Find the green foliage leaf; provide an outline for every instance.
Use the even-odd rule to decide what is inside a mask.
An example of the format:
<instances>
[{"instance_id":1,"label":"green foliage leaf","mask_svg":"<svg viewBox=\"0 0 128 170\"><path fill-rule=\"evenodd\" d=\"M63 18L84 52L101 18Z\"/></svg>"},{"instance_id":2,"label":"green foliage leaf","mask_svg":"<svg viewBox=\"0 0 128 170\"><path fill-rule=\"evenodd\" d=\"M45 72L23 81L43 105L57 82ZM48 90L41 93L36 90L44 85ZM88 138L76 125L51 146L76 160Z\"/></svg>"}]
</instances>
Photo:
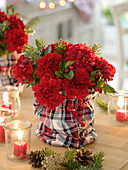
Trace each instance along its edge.
<instances>
[{"instance_id":1,"label":"green foliage leaf","mask_svg":"<svg viewBox=\"0 0 128 170\"><path fill-rule=\"evenodd\" d=\"M114 93L115 91L115 89L108 85L104 85L103 88L104 92L107 93Z\"/></svg>"},{"instance_id":2,"label":"green foliage leaf","mask_svg":"<svg viewBox=\"0 0 128 170\"><path fill-rule=\"evenodd\" d=\"M65 70L67 68L75 62L76 61L68 61L65 65Z\"/></svg>"},{"instance_id":3,"label":"green foliage leaf","mask_svg":"<svg viewBox=\"0 0 128 170\"><path fill-rule=\"evenodd\" d=\"M65 67L66 61L64 60L63 59L60 63L60 68L61 70L65 69Z\"/></svg>"},{"instance_id":4,"label":"green foliage leaf","mask_svg":"<svg viewBox=\"0 0 128 170\"><path fill-rule=\"evenodd\" d=\"M56 75L61 78L64 78L64 74L63 71L59 70L55 72L55 76Z\"/></svg>"},{"instance_id":5,"label":"green foliage leaf","mask_svg":"<svg viewBox=\"0 0 128 170\"><path fill-rule=\"evenodd\" d=\"M52 49L51 45L50 47L49 45L48 47L44 53L44 54L51 53Z\"/></svg>"},{"instance_id":6,"label":"green foliage leaf","mask_svg":"<svg viewBox=\"0 0 128 170\"><path fill-rule=\"evenodd\" d=\"M94 70L96 71L92 71L90 75L90 77L95 77L98 70Z\"/></svg>"},{"instance_id":7,"label":"green foliage leaf","mask_svg":"<svg viewBox=\"0 0 128 170\"><path fill-rule=\"evenodd\" d=\"M96 71L92 71L90 75L90 80L91 78L92 82L95 82L96 81L95 77L97 73L98 70L94 70Z\"/></svg>"},{"instance_id":8,"label":"green foliage leaf","mask_svg":"<svg viewBox=\"0 0 128 170\"><path fill-rule=\"evenodd\" d=\"M68 79L72 79L74 77L74 73L71 69L68 73L64 73L64 77Z\"/></svg>"},{"instance_id":9,"label":"green foliage leaf","mask_svg":"<svg viewBox=\"0 0 128 170\"><path fill-rule=\"evenodd\" d=\"M101 110L107 112L108 110L108 105L109 104L105 103L104 102L99 96L96 100L96 104L97 104L100 109L101 107Z\"/></svg>"},{"instance_id":10,"label":"green foliage leaf","mask_svg":"<svg viewBox=\"0 0 128 170\"><path fill-rule=\"evenodd\" d=\"M103 86L105 82L103 80L99 80L97 83L98 87L103 87Z\"/></svg>"}]
</instances>

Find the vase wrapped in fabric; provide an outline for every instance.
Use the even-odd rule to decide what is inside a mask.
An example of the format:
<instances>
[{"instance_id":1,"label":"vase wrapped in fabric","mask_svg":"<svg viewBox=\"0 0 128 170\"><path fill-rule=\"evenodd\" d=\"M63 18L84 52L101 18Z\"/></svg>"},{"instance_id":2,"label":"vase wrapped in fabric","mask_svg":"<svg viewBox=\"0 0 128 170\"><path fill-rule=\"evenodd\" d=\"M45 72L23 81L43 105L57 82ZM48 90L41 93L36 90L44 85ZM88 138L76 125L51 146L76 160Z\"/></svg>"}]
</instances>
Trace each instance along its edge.
<instances>
[{"instance_id":1,"label":"vase wrapped in fabric","mask_svg":"<svg viewBox=\"0 0 128 170\"><path fill-rule=\"evenodd\" d=\"M83 146L94 141L96 137L96 133L93 127L94 121L94 112L91 100L90 99L90 93L95 92L103 93L102 92L108 93L107 92L111 93L115 90L106 83L112 79L115 73L115 68L105 60L101 57L97 56L99 50L97 45L89 46L85 44L78 43L78 44L69 43L65 41L58 41L45 47L45 42L41 39L38 40L36 40L36 47L28 46L24 52L24 55L21 55L17 63L13 67L13 76L17 79L19 83L27 84L32 86L36 100L34 104L34 113L39 117L41 121L36 131L37 136L43 141L47 143L52 145L72 147L78 148Z\"/></svg>"},{"instance_id":2,"label":"vase wrapped in fabric","mask_svg":"<svg viewBox=\"0 0 128 170\"><path fill-rule=\"evenodd\" d=\"M62 146L77 148L79 148L94 141L95 140L97 135L93 126L94 124L94 110L92 102L92 98L91 95L90 95L83 99L65 99L63 103L57 107L56 108L55 110L48 110L37 102L35 100L34 107L34 112L36 115L41 121L38 126L36 131L36 135L40 138L40 140L47 143L51 145Z\"/></svg>"}]
</instances>

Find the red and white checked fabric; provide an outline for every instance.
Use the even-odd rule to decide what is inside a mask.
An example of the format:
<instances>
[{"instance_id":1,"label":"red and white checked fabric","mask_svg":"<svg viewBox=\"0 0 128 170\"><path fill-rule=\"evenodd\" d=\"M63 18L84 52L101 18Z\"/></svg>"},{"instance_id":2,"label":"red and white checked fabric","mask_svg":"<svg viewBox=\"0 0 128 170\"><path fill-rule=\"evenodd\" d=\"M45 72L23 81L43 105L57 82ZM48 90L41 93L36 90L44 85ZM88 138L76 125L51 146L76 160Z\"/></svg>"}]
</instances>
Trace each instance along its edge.
<instances>
[{"instance_id":1,"label":"red and white checked fabric","mask_svg":"<svg viewBox=\"0 0 128 170\"><path fill-rule=\"evenodd\" d=\"M40 139L42 141L48 144L58 146L63 146L68 147L79 148L94 141L96 138L96 133L93 127L94 121L94 109L93 109L91 101L89 97L87 97L83 99L67 99L59 106L54 110L49 111L42 106L40 106L35 100L34 107L34 112L36 115L41 121L38 126L36 130L36 134Z\"/></svg>"},{"instance_id":2,"label":"red and white checked fabric","mask_svg":"<svg viewBox=\"0 0 128 170\"><path fill-rule=\"evenodd\" d=\"M16 82L16 81L11 74L11 70L12 66L16 63L17 59L17 55L15 52L7 56L4 56L0 57L0 86L10 85L14 85Z\"/></svg>"}]
</instances>

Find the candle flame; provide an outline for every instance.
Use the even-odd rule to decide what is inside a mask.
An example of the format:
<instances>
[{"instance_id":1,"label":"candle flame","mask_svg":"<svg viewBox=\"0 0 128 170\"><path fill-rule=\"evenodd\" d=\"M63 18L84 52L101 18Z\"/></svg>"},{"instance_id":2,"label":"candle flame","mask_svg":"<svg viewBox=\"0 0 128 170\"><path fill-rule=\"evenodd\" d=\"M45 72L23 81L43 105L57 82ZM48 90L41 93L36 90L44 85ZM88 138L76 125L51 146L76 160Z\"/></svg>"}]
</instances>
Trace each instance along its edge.
<instances>
[{"instance_id":1,"label":"candle flame","mask_svg":"<svg viewBox=\"0 0 128 170\"><path fill-rule=\"evenodd\" d=\"M23 132L21 131L19 131L17 132L18 140L22 140L23 136Z\"/></svg>"},{"instance_id":2,"label":"candle flame","mask_svg":"<svg viewBox=\"0 0 128 170\"><path fill-rule=\"evenodd\" d=\"M125 105L124 96L119 96L118 99L117 104L121 110Z\"/></svg>"},{"instance_id":3,"label":"candle flame","mask_svg":"<svg viewBox=\"0 0 128 170\"><path fill-rule=\"evenodd\" d=\"M18 140L22 140L23 136L23 132L20 130L19 130L15 133L17 133ZM16 122L14 125L14 129L18 129L18 124Z\"/></svg>"}]
</instances>

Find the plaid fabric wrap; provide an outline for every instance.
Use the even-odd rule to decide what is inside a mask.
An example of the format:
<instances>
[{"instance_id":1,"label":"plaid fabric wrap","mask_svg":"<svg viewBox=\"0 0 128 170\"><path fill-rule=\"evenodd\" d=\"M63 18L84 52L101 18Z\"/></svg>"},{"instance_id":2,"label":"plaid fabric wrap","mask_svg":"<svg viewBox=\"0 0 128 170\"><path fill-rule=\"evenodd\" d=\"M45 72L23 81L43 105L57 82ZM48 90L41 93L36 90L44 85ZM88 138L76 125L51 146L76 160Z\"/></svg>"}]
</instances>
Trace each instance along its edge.
<instances>
[{"instance_id":1,"label":"plaid fabric wrap","mask_svg":"<svg viewBox=\"0 0 128 170\"><path fill-rule=\"evenodd\" d=\"M34 107L34 112L36 115L41 121L38 126L36 131L36 135L43 141L50 145L63 146L77 148L79 148L94 141L96 138L96 133L93 127L94 111L92 104L88 97L84 98L86 99L67 99L59 106L54 110L49 111L47 110L42 106L40 106L35 100Z\"/></svg>"},{"instance_id":2,"label":"plaid fabric wrap","mask_svg":"<svg viewBox=\"0 0 128 170\"><path fill-rule=\"evenodd\" d=\"M0 56L0 86L10 85L14 85L16 81L12 76L11 74L11 70L12 66L16 63L17 59L17 54L15 53L13 53L7 56Z\"/></svg>"}]
</instances>

